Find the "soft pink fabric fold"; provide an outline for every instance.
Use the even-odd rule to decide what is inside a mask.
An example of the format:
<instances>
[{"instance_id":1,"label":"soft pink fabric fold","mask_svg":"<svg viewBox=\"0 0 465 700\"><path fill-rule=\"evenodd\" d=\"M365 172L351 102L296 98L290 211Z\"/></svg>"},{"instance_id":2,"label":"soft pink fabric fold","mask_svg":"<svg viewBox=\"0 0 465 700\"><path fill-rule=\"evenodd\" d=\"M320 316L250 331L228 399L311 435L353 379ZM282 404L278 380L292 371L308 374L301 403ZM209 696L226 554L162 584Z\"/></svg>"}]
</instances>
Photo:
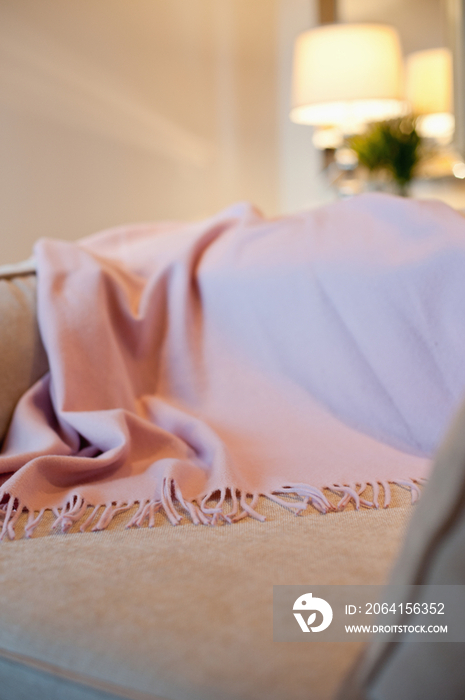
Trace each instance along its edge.
<instances>
[{"instance_id":1,"label":"soft pink fabric fold","mask_svg":"<svg viewBox=\"0 0 465 700\"><path fill-rule=\"evenodd\" d=\"M279 501L290 492L300 497L285 503L298 511L310 503L323 512L330 507L322 489L331 487L341 493L341 507L351 498L358 506L366 484L372 484L376 506L379 483L384 485L386 505L390 482L405 483L417 494L416 484L428 475L430 458L465 389L465 219L444 204L412 201L378 194L363 196L290 217L267 221L248 205L238 205L198 224L127 225L72 243L42 239L37 245L39 325L51 372L29 390L18 403L0 458L4 522L3 535L14 536L14 523L23 509L29 510L29 535L43 510L53 508L64 530L79 519L85 527L104 528L116 512L138 502L139 508L130 524L152 523L159 508L175 524L184 513L195 522L212 523L248 516L262 517L255 507L260 493ZM102 516L84 522L89 506L107 506Z\"/></svg>"}]
</instances>

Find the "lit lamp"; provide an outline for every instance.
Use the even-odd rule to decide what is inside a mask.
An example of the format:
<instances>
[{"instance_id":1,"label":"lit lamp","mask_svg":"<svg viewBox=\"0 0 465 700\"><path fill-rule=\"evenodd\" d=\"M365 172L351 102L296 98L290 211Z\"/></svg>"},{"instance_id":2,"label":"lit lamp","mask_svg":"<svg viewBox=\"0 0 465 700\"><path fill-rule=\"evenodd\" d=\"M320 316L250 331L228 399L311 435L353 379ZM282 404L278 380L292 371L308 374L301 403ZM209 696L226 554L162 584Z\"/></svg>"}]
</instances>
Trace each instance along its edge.
<instances>
[{"instance_id":1,"label":"lit lamp","mask_svg":"<svg viewBox=\"0 0 465 700\"><path fill-rule=\"evenodd\" d=\"M357 133L363 124L398 117L406 112L402 96L402 55L397 33L392 27L376 24L335 24L322 26L300 34L295 41L293 71L291 120L301 124L308 124L320 127L337 126L346 134Z\"/></svg>"},{"instance_id":2,"label":"lit lamp","mask_svg":"<svg viewBox=\"0 0 465 700\"><path fill-rule=\"evenodd\" d=\"M444 143L449 143L453 137L455 125L452 109L453 81L452 56L450 51L445 48L441 48L415 52L406 57L406 96L413 114L417 116L417 131L422 137L435 138Z\"/></svg>"}]
</instances>

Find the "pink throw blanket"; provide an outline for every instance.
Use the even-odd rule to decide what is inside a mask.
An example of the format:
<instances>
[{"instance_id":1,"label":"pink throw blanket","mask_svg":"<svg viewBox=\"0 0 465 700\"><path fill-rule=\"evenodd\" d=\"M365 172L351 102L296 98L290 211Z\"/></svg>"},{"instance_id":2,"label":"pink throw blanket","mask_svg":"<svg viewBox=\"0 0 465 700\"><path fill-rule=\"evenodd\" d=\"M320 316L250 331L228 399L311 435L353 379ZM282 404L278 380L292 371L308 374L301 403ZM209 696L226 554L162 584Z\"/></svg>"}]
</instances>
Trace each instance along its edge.
<instances>
[{"instance_id":1,"label":"pink throw blanket","mask_svg":"<svg viewBox=\"0 0 465 700\"><path fill-rule=\"evenodd\" d=\"M22 397L16 409L0 458L3 536L15 537L14 524L23 510L30 511L26 535L30 535L46 509L53 509L64 531L78 520L83 528L103 529L118 511L140 504L129 525L153 524L158 508L176 525L184 512L195 524L233 521L249 515L263 520L255 505L262 494L299 512L309 504L324 512L331 507L323 490L328 487L341 494L340 508L352 498L356 505L378 505L379 484L383 485L383 505L389 503L389 481L409 485L414 497L428 472L431 456L465 390L465 219L445 205L377 195L363 196L290 217L267 221L249 205L238 205L198 224L127 225L73 243L42 239L37 245L39 324L51 371ZM368 483L373 489L370 503L362 495Z\"/></svg>"}]
</instances>

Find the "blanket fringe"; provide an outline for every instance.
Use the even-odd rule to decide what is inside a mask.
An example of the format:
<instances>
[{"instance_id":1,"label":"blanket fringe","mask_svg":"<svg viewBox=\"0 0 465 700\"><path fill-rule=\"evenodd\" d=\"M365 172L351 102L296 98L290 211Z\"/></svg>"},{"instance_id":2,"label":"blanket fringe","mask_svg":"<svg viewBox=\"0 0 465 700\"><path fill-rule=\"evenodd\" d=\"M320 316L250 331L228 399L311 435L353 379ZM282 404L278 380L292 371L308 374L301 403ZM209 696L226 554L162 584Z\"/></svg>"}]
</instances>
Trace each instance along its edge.
<instances>
[{"instance_id":1,"label":"blanket fringe","mask_svg":"<svg viewBox=\"0 0 465 700\"><path fill-rule=\"evenodd\" d=\"M149 528L154 528L157 512L163 512L172 525L178 525L183 518L178 509L184 510L193 524L214 526L221 522L232 524L249 517L262 522L267 518L256 509L261 495L299 516L310 505L323 514L333 511L342 511L351 501L357 511L361 507L378 509L382 500L382 508L388 508L391 500L391 489L388 481L341 484L329 484L323 488L341 496L338 503L333 505L321 489L302 483L288 483L275 490L262 493L251 493L233 486L203 493L196 499L186 500L174 479L166 477L163 481L159 499L92 504L75 493L60 507L51 508L55 518L51 529L67 533L76 524L81 523L79 529L82 533L90 528L94 532L106 529L115 516L131 509L137 502L138 506L125 528L142 527L147 523ZM27 521L24 530L24 537L31 538L42 520L47 509L43 508L37 513L12 495L0 490L0 540L16 538L15 527L23 512L27 512ZM426 483L425 479L407 479L392 481L399 487L410 490L412 504L416 503L421 494L420 487ZM363 496L367 489L371 489L371 500ZM86 518L88 508L93 508ZM381 498L380 485L384 494Z\"/></svg>"},{"instance_id":2,"label":"blanket fringe","mask_svg":"<svg viewBox=\"0 0 465 700\"><path fill-rule=\"evenodd\" d=\"M417 484L413 480L409 479L404 479L400 480L396 480L394 483L401 487L405 487L411 490L411 503L413 504L417 502L421 495L421 492Z\"/></svg>"}]
</instances>

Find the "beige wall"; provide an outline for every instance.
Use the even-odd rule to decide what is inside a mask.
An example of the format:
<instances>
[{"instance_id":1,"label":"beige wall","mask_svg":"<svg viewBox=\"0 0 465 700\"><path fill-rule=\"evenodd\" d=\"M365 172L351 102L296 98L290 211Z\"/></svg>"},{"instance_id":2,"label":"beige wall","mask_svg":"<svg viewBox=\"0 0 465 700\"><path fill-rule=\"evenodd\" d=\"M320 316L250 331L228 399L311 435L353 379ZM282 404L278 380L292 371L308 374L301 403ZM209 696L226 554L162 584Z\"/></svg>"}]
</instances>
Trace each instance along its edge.
<instances>
[{"instance_id":1,"label":"beige wall","mask_svg":"<svg viewBox=\"0 0 465 700\"><path fill-rule=\"evenodd\" d=\"M276 20L278 0L38 0L2 0L0 4L0 264L26 258L36 237L47 236L71 239L126 221L201 218L238 199L249 199L270 215L280 209Z\"/></svg>"},{"instance_id":2,"label":"beige wall","mask_svg":"<svg viewBox=\"0 0 465 700\"><path fill-rule=\"evenodd\" d=\"M393 24L399 30L403 49L405 54L424 49L444 46L447 41L446 10L446 0L337 0L337 10L339 20L345 22L377 22Z\"/></svg>"},{"instance_id":3,"label":"beige wall","mask_svg":"<svg viewBox=\"0 0 465 700\"><path fill-rule=\"evenodd\" d=\"M288 119L293 42L296 35L316 24L318 0L0 0L0 264L29 257L34 242L40 235L72 239L128 221L202 218L239 199L249 199L268 215L294 211L326 202L334 196L323 175L321 157L311 144L312 128L293 124ZM344 21L390 21L400 26L405 52L443 43L445 28L442 14L443 0L338 0L339 18Z\"/></svg>"},{"instance_id":4,"label":"beige wall","mask_svg":"<svg viewBox=\"0 0 465 700\"><path fill-rule=\"evenodd\" d=\"M312 142L313 129L309 126L292 123L289 118L293 52L294 40L298 34L318 24L318 3L307 0L280 0L277 22L278 64L279 144L279 204L281 213L287 213L317 206L334 198L336 193L329 187L326 175L323 171L323 160L321 152L315 149Z\"/></svg>"}]
</instances>

